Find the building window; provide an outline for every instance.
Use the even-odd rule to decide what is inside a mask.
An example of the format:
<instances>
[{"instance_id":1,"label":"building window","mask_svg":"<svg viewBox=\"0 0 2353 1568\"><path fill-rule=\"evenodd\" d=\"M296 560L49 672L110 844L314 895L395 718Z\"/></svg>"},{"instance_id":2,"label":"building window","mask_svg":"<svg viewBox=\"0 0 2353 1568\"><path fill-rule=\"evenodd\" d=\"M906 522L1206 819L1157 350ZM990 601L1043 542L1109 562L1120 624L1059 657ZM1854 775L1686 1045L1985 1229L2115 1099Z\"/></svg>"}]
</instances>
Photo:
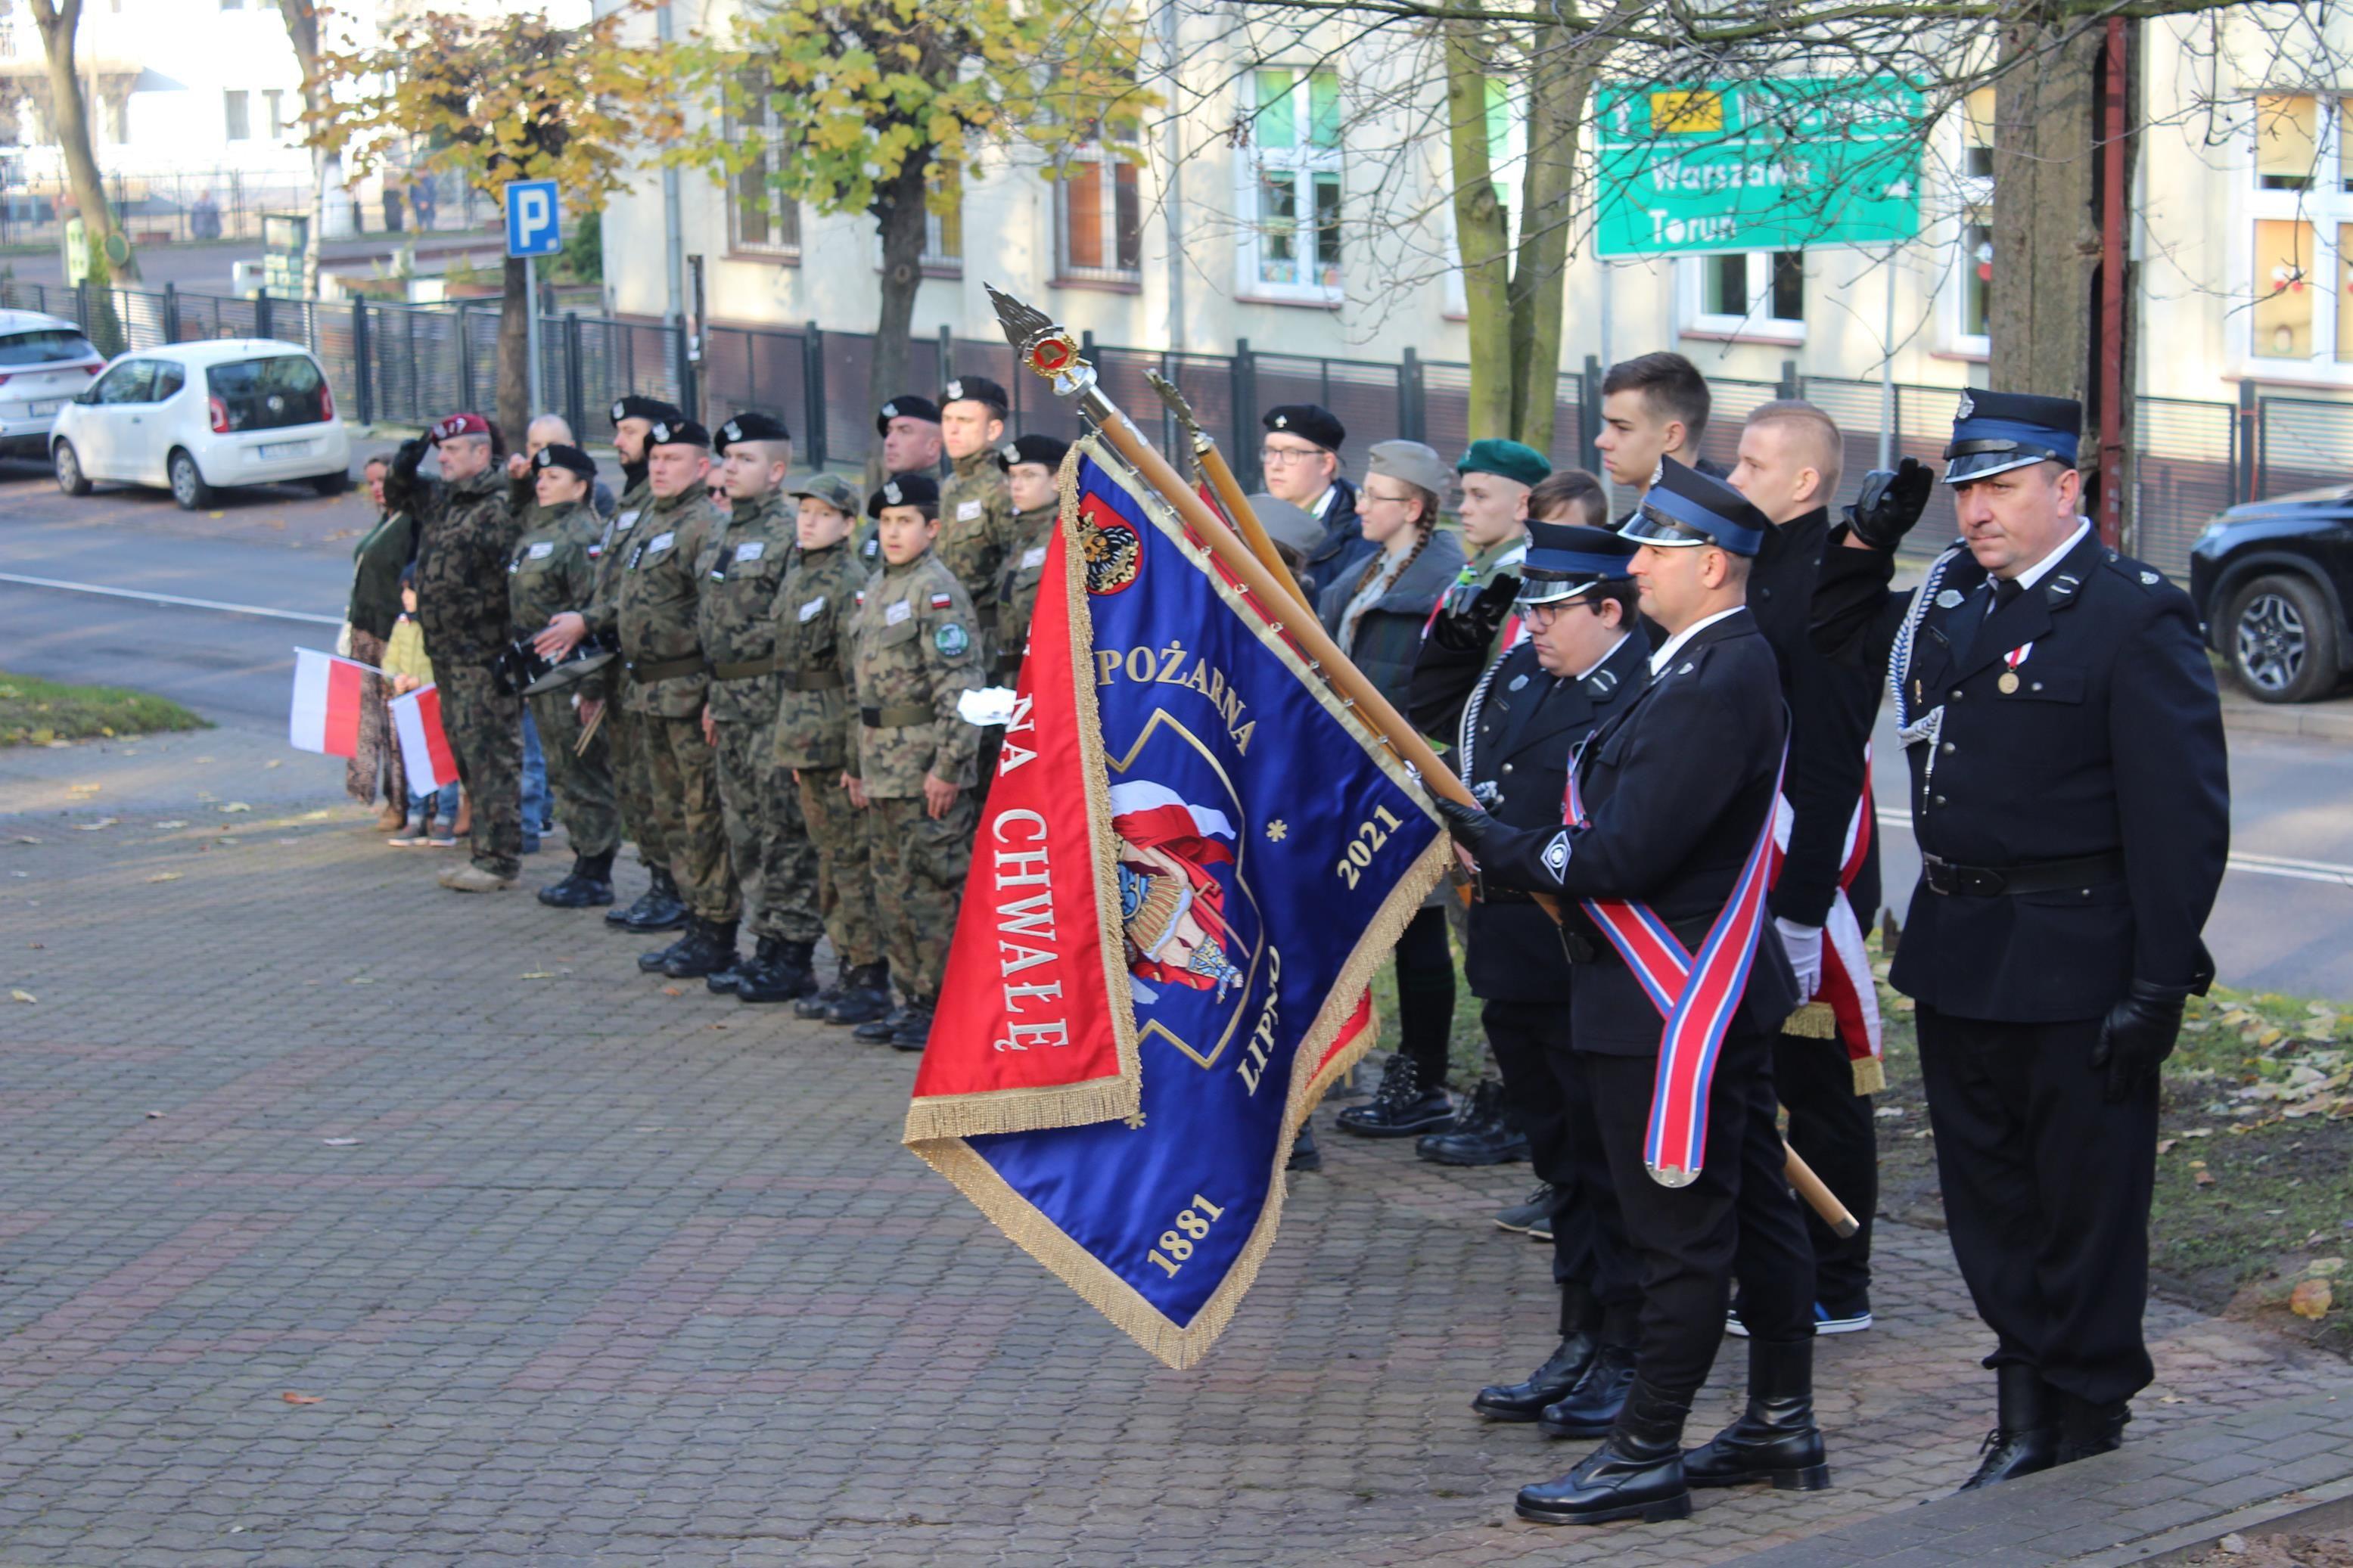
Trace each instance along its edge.
<instances>
[{"instance_id":1,"label":"building window","mask_svg":"<svg viewBox=\"0 0 2353 1568\"><path fill-rule=\"evenodd\" d=\"M2353 377L2353 100L2326 94L2261 94L2253 99L2248 184L2242 187L2245 216L2238 235L2245 262L2244 310L2233 313L2244 324L2246 357L2272 374Z\"/></svg>"},{"instance_id":2,"label":"building window","mask_svg":"<svg viewBox=\"0 0 2353 1568\"><path fill-rule=\"evenodd\" d=\"M1238 161L1241 210L1249 216L1242 247L1240 284L1243 294L1335 304L1342 297L1341 223L1343 213L1339 83L1334 71L1264 66L1248 75L1250 143L1247 156Z\"/></svg>"},{"instance_id":3,"label":"building window","mask_svg":"<svg viewBox=\"0 0 2353 1568\"><path fill-rule=\"evenodd\" d=\"M1990 180L1993 175L1995 136L1995 88L1982 87L1968 93L1964 103L1962 154L1959 172L1965 178Z\"/></svg>"},{"instance_id":4,"label":"building window","mask_svg":"<svg viewBox=\"0 0 2353 1568\"><path fill-rule=\"evenodd\" d=\"M240 90L228 90L224 93L226 125L226 139L233 142L250 140L250 125L248 91Z\"/></svg>"},{"instance_id":5,"label":"building window","mask_svg":"<svg viewBox=\"0 0 2353 1568\"><path fill-rule=\"evenodd\" d=\"M798 258L801 241L798 202L777 190L774 182L780 166L780 130L764 74L754 74L744 79L744 104L759 103L758 113L729 111L727 124L731 141L754 147L750 162L732 177L729 204L729 239L732 251Z\"/></svg>"},{"instance_id":6,"label":"building window","mask_svg":"<svg viewBox=\"0 0 2353 1568\"><path fill-rule=\"evenodd\" d=\"M929 181L927 190L934 201L946 193L946 211L927 206L924 246L921 259L924 269L960 275L963 260L960 174L947 169Z\"/></svg>"},{"instance_id":7,"label":"building window","mask_svg":"<svg viewBox=\"0 0 2353 1568\"><path fill-rule=\"evenodd\" d=\"M1700 257L1681 262L1688 331L1709 335L1729 335L1789 342L1802 342L1805 334L1805 276L1802 252L1745 253Z\"/></svg>"},{"instance_id":8,"label":"building window","mask_svg":"<svg viewBox=\"0 0 2353 1568\"><path fill-rule=\"evenodd\" d=\"M283 100L284 95L280 89L265 89L262 94L265 105L269 139L273 142L282 140L286 131Z\"/></svg>"},{"instance_id":9,"label":"building window","mask_svg":"<svg viewBox=\"0 0 2353 1568\"><path fill-rule=\"evenodd\" d=\"M1092 146L1074 153L1066 177L1056 183L1060 273L1072 279L1130 282L1141 280L1142 223L1137 166Z\"/></svg>"},{"instance_id":10,"label":"building window","mask_svg":"<svg viewBox=\"0 0 2353 1568\"><path fill-rule=\"evenodd\" d=\"M1990 288L1993 259L1993 230L1983 213L1972 214L1962 230L1959 333L1963 339L1974 341L1979 353L1989 353Z\"/></svg>"},{"instance_id":11,"label":"building window","mask_svg":"<svg viewBox=\"0 0 2353 1568\"><path fill-rule=\"evenodd\" d=\"M1952 194L1959 212L1949 279L1943 292L1944 340L1951 353L1983 359L1990 356L1989 321L1993 250L1990 217L1994 195L1995 89L1977 89L1964 100L1957 128L1958 144Z\"/></svg>"}]
</instances>

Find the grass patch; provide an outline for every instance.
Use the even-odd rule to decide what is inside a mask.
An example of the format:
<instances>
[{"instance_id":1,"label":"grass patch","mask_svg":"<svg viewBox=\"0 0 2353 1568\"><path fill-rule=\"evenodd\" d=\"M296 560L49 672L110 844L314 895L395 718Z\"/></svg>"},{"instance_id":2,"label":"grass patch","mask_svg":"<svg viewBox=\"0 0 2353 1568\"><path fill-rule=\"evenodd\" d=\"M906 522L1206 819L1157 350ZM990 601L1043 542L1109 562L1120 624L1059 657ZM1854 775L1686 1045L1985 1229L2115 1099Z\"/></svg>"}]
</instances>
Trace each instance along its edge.
<instances>
[{"instance_id":1,"label":"grass patch","mask_svg":"<svg viewBox=\"0 0 2353 1568\"><path fill-rule=\"evenodd\" d=\"M0 671L0 748L211 727L206 721L168 699L119 688L62 684Z\"/></svg>"}]
</instances>

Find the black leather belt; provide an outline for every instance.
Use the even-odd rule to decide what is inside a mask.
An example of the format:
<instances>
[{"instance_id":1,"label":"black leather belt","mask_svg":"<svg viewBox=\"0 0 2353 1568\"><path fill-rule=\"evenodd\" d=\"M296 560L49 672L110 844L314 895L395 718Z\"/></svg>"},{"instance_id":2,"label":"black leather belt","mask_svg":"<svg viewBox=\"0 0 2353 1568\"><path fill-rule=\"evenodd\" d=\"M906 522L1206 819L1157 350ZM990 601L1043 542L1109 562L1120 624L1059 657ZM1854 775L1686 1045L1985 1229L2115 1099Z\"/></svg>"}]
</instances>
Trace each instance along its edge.
<instances>
[{"instance_id":1,"label":"black leather belt","mask_svg":"<svg viewBox=\"0 0 2353 1568\"><path fill-rule=\"evenodd\" d=\"M1589 934L1580 924L1564 921L1559 931L1563 950L1572 964L1623 964L1623 957L1615 946L1598 933ZM1687 950L1696 952L1714 922L1710 917L1697 917L1685 921L1667 922L1670 929Z\"/></svg>"},{"instance_id":2,"label":"black leather belt","mask_svg":"<svg viewBox=\"0 0 2353 1568\"><path fill-rule=\"evenodd\" d=\"M842 689L846 683L843 675L838 670L810 671L787 671L782 672L781 683L785 689L798 692L807 692Z\"/></svg>"},{"instance_id":3,"label":"black leather belt","mask_svg":"<svg viewBox=\"0 0 2353 1568\"><path fill-rule=\"evenodd\" d=\"M1993 897L2054 891L2124 881L2126 865L2120 850L2096 855L2002 868L1976 867L1959 864L1923 852L1923 879L1932 891L1947 896Z\"/></svg>"},{"instance_id":4,"label":"black leather belt","mask_svg":"<svg viewBox=\"0 0 2353 1568\"><path fill-rule=\"evenodd\" d=\"M862 707L860 711L861 721L865 728L883 729L913 727L934 722L937 717L935 710L931 707L920 705L901 705L881 707Z\"/></svg>"},{"instance_id":5,"label":"black leather belt","mask_svg":"<svg viewBox=\"0 0 2353 1568\"><path fill-rule=\"evenodd\" d=\"M625 667L633 679L644 684L702 674L704 668L702 657L698 653L691 656L661 660L625 661Z\"/></svg>"}]
</instances>

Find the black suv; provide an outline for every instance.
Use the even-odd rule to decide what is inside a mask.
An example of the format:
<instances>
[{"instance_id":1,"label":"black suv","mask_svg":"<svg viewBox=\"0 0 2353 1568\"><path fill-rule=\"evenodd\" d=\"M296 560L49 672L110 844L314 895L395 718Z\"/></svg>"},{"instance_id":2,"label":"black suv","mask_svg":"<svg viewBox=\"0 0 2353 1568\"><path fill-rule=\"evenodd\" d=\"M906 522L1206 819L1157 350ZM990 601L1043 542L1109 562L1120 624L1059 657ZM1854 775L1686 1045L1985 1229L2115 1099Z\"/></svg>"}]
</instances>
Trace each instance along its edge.
<instances>
[{"instance_id":1,"label":"black suv","mask_svg":"<svg viewBox=\"0 0 2353 1568\"><path fill-rule=\"evenodd\" d=\"M2209 642L2256 699L2269 702L2306 702L2330 694L2353 661L2353 627L2348 627L2348 598L2353 592L2353 484L2302 492L2228 509L2211 521L2194 544L2190 556L2189 590Z\"/></svg>"}]
</instances>

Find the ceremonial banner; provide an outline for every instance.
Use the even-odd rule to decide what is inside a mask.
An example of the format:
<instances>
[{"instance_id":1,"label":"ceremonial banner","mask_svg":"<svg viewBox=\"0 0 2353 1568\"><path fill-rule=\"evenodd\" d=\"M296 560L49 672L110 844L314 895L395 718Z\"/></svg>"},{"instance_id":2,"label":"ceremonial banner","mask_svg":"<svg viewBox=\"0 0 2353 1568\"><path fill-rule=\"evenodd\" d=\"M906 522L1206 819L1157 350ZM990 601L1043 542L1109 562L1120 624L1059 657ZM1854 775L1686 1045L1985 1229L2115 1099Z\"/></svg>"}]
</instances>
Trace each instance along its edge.
<instances>
[{"instance_id":1,"label":"ceremonial banner","mask_svg":"<svg viewBox=\"0 0 2353 1568\"><path fill-rule=\"evenodd\" d=\"M316 650L297 647L298 659L290 709L289 741L296 749L348 758L357 755L362 695L364 677L378 673L372 666Z\"/></svg>"},{"instance_id":2,"label":"ceremonial banner","mask_svg":"<svg viewBox=\"0 0 2353 1568\"><path fill-rule=\"evenodd\" d=\"M1366 984L1445 865L1446 838L1402 764L1347 711L1279 628L1106 445L1091 436L1073 447L1003 755L982 815L944 989L907 1118L906 1141L1014 1239L1154 1353L1175 1367L1195 1363L1228 1321L1274 1238L1292 1140L1322 1092L1372 1041Z\"/></svg>"},{"instance_id":3,"label":"ceremonial banner","mask_svg":"<svg viewBox=\"0 0 2353 1568\"><path fill-rule=\"evenodd\" d=\"M409 791L413 795L427 795L459 779L453 752L443 731L437 685L427 685L389 700L388 709L395 723Z\"/></svg>"}]
</instances>

